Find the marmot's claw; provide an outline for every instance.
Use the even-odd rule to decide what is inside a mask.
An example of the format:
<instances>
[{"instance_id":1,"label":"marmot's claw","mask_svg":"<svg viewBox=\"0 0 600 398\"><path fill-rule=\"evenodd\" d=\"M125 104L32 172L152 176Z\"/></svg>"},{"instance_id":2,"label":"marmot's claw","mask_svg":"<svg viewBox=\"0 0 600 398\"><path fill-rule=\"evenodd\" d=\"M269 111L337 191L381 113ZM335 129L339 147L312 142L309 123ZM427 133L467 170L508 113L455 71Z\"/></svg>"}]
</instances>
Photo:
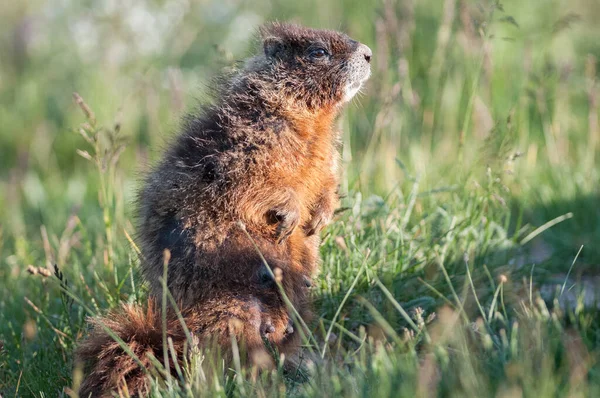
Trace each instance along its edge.
<instances>
[{"instance_id":1,"label":"marmot's claw","mask_svg":"<svg viewBox=\"0 0 600 398\"><path fill-rule=\"evenodd\" d=\"M304 276L303 279L306 287L308 288L312 287L312 282L311 278L307 277L309 276Z\"/></svg>"},{"instance_id":2,"label":"marmot's claw","mask_svg":"<svg viewBox=\"0 0 600 398\"><path fill-rule=\"evenodd\" d=\"M277 243L280 244L284 243L289 237L293 231L294 228L285 228L280 225L277 229L276 233L277 237Z\"/></svg>"},{"instance_id":3,"label":"marmot's claw","mask_svg":"<svg viewBox=\"0 0 600 398\"><path fill-rule=\"evenodd\" d=\"M324 224L320 221L319 221L315 223L310 223L304 227L305 235L308 237L317 234L322 228L322 224Z\"/></svg>"},{"instance_id":4,"label":"marmot's claw","mask_svg":"<svg viewBox=\"0 0 600 398\"><path fill-rule=\"evenodd\" d=\"M270 334L275 332L275 328L269 321L264 327L264 329L263 334L265 335Z\"/></svg>"},{"instance_id":5,"label":"marmot's claw","mask_svg":"<svg viewBox=\"0 0 600 398\"><path fill-rule=\"evenodd\" d=\"M294 333L293 322L291 319L288 322L288 324L285 330L286 335L290 335L290 334Z\"/></svg>"},{"instance_id":6,"label":"marmot's claw","mask_svg":"<svg viewBox=\"0 0 600 398\"><path fill-rule=\"evenodd\" d=\"M286 241L293 232L299 222L299 216L298 212L292 211L276 211L276 218L279 223L277 227L276 232L277 243L281 244Z\"/></svg>"},{"instance_id":7,"label":"marmot's claw","mask_svg":"<svg viewBox=\"0 0 600 398\"><path fill-rule=\"evenodd\" d=\"M331 217L326 216L323 211L318 213L314 215L312 219L306 224L305 224L303 228L305 233L307 237L320 233L320 232L325 226L329 224Z\"/></svg>"}]
</instances>

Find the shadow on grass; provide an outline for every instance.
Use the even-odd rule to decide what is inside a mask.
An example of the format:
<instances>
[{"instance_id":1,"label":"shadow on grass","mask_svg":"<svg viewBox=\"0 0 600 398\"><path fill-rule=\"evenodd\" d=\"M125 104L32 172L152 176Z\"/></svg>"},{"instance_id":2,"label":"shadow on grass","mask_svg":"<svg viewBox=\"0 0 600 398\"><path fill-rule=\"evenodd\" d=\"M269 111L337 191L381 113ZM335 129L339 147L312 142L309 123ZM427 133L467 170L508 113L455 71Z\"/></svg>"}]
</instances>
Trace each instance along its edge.
<instances>
[{"instance_id":1,"label":"shadow on grass","mask_svg":"<svg viewBox=\"0 0 600 398\"><path fill-rule=\"evenodd\" d=\"M581 247L583 247L575 266L575 272L596 275L600 272L600 222L600 192L587 195L580 195L568 200L553 200L546 203L537 203L530 205L513 201L514 209L523 208L523 221L532 225L541 226L548 222L571 212L572 217L561 222L549 228L541 233L523 247L528 252L529 261L544 265L548 270L556 272L566 272ZM517 209L513 214L519 214Z\"/></svg>"}]
</instances>

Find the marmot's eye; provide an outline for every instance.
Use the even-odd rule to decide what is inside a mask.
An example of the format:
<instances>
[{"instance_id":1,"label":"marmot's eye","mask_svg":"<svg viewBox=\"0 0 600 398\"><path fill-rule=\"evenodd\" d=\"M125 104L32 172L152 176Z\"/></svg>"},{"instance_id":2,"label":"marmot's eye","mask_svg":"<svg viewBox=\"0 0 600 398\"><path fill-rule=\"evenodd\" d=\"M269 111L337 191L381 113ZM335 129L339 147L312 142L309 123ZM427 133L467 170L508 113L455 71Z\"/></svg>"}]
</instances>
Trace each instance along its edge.
<instances>
[{"instance_id":1,"label":"marmot's eye","mask_svg":"<svg viewBox=\"0 0 600 398\"><path fill-rule=\"evenodd\" d=\"M316 48L318 49L315 49L310 52L310 56L313 58L322 58L328 55L328 52L324 49L320 48Z\"/></svg>"}]
</instances>

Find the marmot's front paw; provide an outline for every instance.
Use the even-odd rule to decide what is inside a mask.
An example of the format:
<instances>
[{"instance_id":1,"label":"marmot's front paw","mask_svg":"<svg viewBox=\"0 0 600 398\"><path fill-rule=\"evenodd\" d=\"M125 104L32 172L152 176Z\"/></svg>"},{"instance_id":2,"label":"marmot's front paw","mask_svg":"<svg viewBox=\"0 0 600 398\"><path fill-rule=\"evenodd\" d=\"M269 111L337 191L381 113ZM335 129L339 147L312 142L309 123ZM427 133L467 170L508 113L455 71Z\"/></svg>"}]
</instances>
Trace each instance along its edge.
<instances>
[{"instance_id":1,"label":"marmot's front paw","mask_svg":"<svg viewBox=\"0 0 600 398\"><path fill-rule=\"evenodd\" d=\"M306 222L303 227L306 236L311 236L320 233L320 231L330 223L333 217L335 209L337 206L337 194L324 194L318 202L314 206L311 211L311 219Z\"/></svg>"},{"instance_id":2,"label":"marmot's front paw","mask_svg":"<svg viewBox=\"0 0 600 398\"><path fill-rule=\"evenodd\" d=\"M277 223L275 234L278 244L283 243L292 233L299 223L300 215L298 209L286 208L280 208L271 210L270 218L273 224Z\"/></svg>"},{"instance_id":3,"label":"marmot's front paw","mask_svg":"<svg viewBox=\"0 0 600 398\"><path fill-rule=\"evenodd\" d=\"M294 333L294 323L292 319L288 319L286 323L277 322L277 328L274 324L273 320L267 315L263 317L261 328L261 335L268 338L269 337L279 339L286 337Z\"/></svg>"},{"instance_id":4,"label":"marmot's front paw","mask_svg":"<svg viewBox=\"0 0 600 398\"><path fill-rule=\"evenodd\" d=\"M326 226L331 222L332 216L332 212L323 208L319 208L313 213L313 217L303 226L306 236L311 236L317 234Z\"/></svg>"}]
</instances>

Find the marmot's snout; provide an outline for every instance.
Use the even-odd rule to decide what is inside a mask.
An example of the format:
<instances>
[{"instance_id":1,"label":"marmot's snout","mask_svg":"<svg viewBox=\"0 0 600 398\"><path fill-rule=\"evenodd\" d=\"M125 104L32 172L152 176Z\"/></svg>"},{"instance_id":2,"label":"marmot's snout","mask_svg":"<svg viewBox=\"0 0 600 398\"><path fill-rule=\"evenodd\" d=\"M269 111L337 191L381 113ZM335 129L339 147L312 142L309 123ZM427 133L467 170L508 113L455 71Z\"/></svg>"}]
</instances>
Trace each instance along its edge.
<instances>
[{"instance_id":1,"label":"marmot's snout","mask_svg":"<svg viewBox=\"0 0 600 398\"><path fill-rule=\"evenodd\" d=\"M344 102L351 100L358 92L364 83L371 75L370 63L372 56L372 50L367 46L361 43L359 43L357 48L351 57L348 62L348 80L346 85L344 88Z\"/></svg>"},{"instance_id":2,"label":"marmot's snout","mask_svg":"<svg viewBox=\"0 0 600 398\"><path fill-rule=\"evenodd\" d=\"M358 51L362 54L367 63L370 63L372 55L372 50L367 46L361 43Z\"/></svg>"}]
</instances>

